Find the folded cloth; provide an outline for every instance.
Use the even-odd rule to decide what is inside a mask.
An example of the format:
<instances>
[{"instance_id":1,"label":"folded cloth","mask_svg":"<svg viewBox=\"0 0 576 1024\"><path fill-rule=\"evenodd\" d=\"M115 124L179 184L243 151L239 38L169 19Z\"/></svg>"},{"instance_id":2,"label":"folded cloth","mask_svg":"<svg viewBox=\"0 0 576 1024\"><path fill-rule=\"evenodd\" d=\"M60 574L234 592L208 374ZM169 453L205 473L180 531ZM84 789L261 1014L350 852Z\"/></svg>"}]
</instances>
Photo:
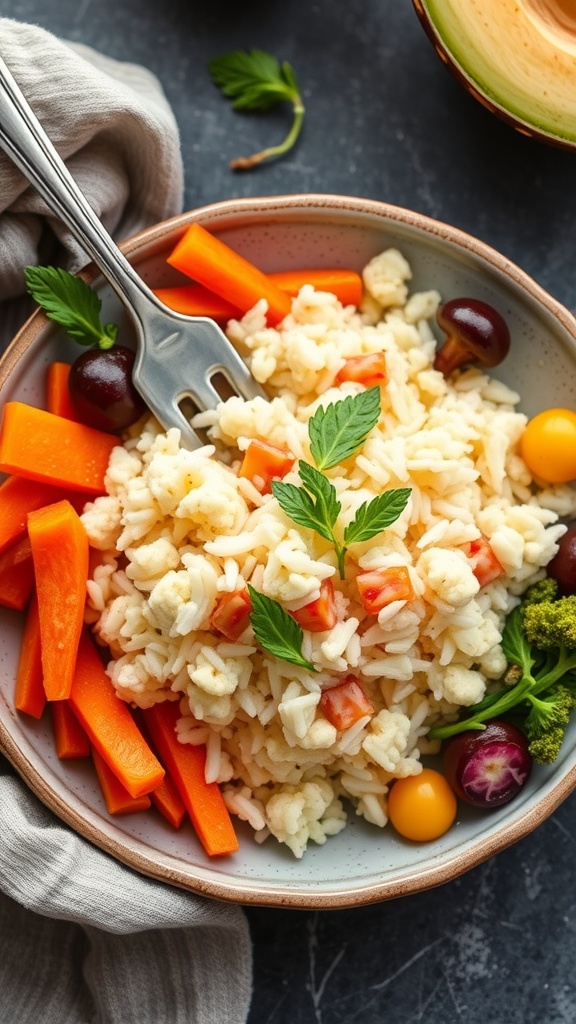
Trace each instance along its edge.
<instances>
[{"instance_id":1,"label":"folded cloth","mask_svg":"<svg viewBox=\"0 0 576 1024\"><path fill-rule=\"evenodd\" d=\"M0 1019L7 1024L241 1024L246 1018L250 993L250 949L244 915L239 908L198 897L135 874L69 831L34 798L16 777L7 772L0 777L0 989Z\"/></svg>"},{"instance_id":2,"label":"folded cloth","mask_svg":"<svg viewBox=\"0 0 576 1024\"><path fill-rule=\"evenodd\" d=\"M241 1024L246 1020L251 992L251 949L245 916L239 907L209 900L134 873L74 833L45 808L0 756L0 1021L13 1024ZM38 27L0 18L0 53L109 231L119 238L181 210L183 181L177 125L157 79L143 68L114 61L83 47L66 44ZM0 286L3 305L23 291L23 266L50 260L74 270L88 261L4 155L0 155Z\"/></svg>"},{"instance_id":3,"label":"folded cloth","mask_svg":"<svg viewBox=\"0 0 576 1024\"><path fill-rule=\"evenodd\" d=\"M64 43L42 28L0 17L0 54L89 202L109 232L118 240L180 211L183 199L183 175L177 124L159 82L149 70L134 64L119 62L81 44ZM0 304L25 294L23 268L28 265L54 263L76 272L89 259L5 153L0 152ZM1 309L3 321L10 317L1 340L5 343L23 307L13 305Z\"/></svg>"}]
</instances>

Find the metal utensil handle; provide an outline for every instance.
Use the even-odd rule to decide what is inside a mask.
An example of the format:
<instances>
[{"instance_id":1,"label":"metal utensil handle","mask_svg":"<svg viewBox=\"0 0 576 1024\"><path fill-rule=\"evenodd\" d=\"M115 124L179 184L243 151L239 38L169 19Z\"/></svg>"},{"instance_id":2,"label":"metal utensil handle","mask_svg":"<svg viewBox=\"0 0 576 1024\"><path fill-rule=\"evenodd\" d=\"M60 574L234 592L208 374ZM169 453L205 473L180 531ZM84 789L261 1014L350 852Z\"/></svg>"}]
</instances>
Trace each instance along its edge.
<instances>
[{"instance_id":1,"label":"metal utensil handle","mask_svg":"<svg viewBox=\"0 0 576 1024\"><path fill-rule=\"evenodd\" d=\"M0 56L0 146L4 149L52 210L65 225L133 312L140 328L139 301L142 297L156 305L155 297L133 269L101 223L41 125L2 58Z\"/></svg>"}]
</instances>

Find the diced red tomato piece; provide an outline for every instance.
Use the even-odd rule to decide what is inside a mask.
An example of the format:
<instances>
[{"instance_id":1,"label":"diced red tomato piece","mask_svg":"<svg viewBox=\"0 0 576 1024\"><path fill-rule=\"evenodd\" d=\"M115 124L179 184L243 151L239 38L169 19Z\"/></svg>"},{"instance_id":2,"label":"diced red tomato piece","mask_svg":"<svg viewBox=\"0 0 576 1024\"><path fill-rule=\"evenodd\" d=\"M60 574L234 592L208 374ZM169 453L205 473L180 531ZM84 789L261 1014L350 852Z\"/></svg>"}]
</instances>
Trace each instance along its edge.
<instances>
[{"instance_id":1,"label":"diced red tomato piece","mask_svg":"<svg viewBox=\"0 0 576 1024\"><path fill-rule=\"evenodd\" d=\"M250 598L247 589L243 589L237 591L225 593L218 602L211 618L211 627L231 641L237 640L250 623L250 613L252 609Z\"/></svg>"},{"instance_id":2,"label":"diced red tomato piece","mask_svg":"<svg viewBox=\"0 0 576 1024\"><path fill-rule=\"evenodd\" d=\"M302 628L311 632L322 632L333 628L337 620L337 613L334 586L331 579L324 579L320 585L320 596L299 609L291 613L293 617Z\"/></svg>"},{"instance_id":3,"label":"diced red tomato piece","mask_svg":"<svg viewBox=\"0 0 576 1024\"><path fill-rule=\"evenodd\" d=\"M377 614L382 608L397 600L410 601L415 597L408 569L403 565L367 571L357 575L356 580L362 602L368 614Z\"/></svg>"},{"instance_id":4,"label":"diced red tomato piece","mask_svg":"<svg viewBox=\"0 0 576 1024\"><path fill-rule=\"evenodd\" d=\"M482 588L492 582L504 574L504 569L495 554L487 538L483 534L480 537L470 542L468 554L471 564L473 572Z\"/></svg>"},{"instance_id":5,"label":"diced red tomato piece","mask_svg":"<svg viewBox=\"0 0 576 1024\"><path fill-rule=\"evenodd\" d=\"M381 351L348 358L337 374L335 380L337 384L349 381L360 383L368 388L379 385L386 385L388 378L385 354Z\"/></svg>"},{"instance_id":6,"label":"diced red tomato piece","mask_svg":"<svg viewBox=\"0 0 576 1024\"><path fill-rule=\"evenodd\" d=\"M323 691L320 700L320 707L323 713L330 723L339 731L347 730L362 717L373 714L374 708L364 692L360 684L355 676L349 675L339 684Z\"/></svg>"},{"instance_id":7,"label":"diced red tomato piece","mask_svg":"<svg viewBox=\"0 0 576 1024\"><path fill-rule=\"evenodd\" d=\"M255 438L250 443L246 451L238 473L240 477L249 479L260 493L266 494L271 492L271 484L274 479L282 479L294 465L295 459L292 453Z\"/></svg>"}]
</instances>

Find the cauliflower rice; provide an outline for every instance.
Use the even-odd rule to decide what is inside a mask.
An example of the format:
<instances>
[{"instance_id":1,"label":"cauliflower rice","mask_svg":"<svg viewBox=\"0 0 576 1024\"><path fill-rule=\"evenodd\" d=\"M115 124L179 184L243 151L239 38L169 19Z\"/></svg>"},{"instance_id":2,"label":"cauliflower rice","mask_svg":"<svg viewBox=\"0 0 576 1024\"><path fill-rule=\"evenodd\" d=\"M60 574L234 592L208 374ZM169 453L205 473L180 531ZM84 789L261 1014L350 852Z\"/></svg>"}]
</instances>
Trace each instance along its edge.
<instances>
[{"instance_id":1,"label":"cauliflower rice","mask_svg":"<svg viewBox=\"0 0 576 1024\"><path fill-rule=\"evenodd\" d=\"M290 314L276 330L266 326L264 301L226 330L272 400L231 398L193 420L210 442L196 451L180 449L178 430L164 431L150 418L112 452L106 480L107 495L87 505L82 517L91 545L103 553L88 585L87 617L99 642L111 651L108 671L120 698L142 708L164 700L180 701L179 740L207 746L206 779L220 783L229 811L250 824L259 842L271 834L300 858L311 840L320 844L344 828L350 809L380 829L387 824L387 794L391 780L420 772L422 755L438 749L425 738L430 725L479 700L506 666L500 643L503 621L526 587L541 577L565 529L558 517L576 513L571 487L537 488L517 450L527 418L516 409L520 396L478 369L469 368L447 380L432 367L436 342L428 324L441 299L436 291L408 295L410 268L399 251L387 250L364 269L365 298L361 308L343 307L333 295L302 287ZM380 420L356 455L327 473L342 505L339 528L352 519L359 506L390 487L411 487L408 505L397 521L371 541L355 544L347 555L346 581L339 580L335 553L317 533L294 525L271 494L264 496L235 472L250 441L258 437L310 461L307 424L316 408L362 390L358 383L333 384L346 357L385 351L389 381L382 391ZM321 581L330 577L337 591L338 623L326 633L304 632L303 655L320 670L313 673L270 656L256 646L251 626L234 643L210 631L210 616L219 597L248 583L292 612L318 597ZM365 612L354 583L357 571L405 565L416 597L388 605L375 616ZM338 732L319 709L321 691L353 672L375 709L345 732ZM506 574L481 589L466 553L469 542L485 535ZM300 484L297 461L284 481Z\"/></svg>"}]
</instances>

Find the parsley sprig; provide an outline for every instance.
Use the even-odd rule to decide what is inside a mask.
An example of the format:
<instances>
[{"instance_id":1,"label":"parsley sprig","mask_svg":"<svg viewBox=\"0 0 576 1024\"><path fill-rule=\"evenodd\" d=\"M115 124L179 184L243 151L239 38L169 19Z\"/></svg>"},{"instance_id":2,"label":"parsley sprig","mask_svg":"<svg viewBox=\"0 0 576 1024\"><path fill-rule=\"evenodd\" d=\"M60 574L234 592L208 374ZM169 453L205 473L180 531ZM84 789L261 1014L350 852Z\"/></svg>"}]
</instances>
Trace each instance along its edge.
<instances>
[{"instance_id":1,"label":"parsley sprig","mask_svg":"<svg viewBox=\"0 0 576 1024\"><path fill-rule=\"evenodd\" d=\"M103 325L100 318L101 300L93 289L82 279L62 269L49 266L28 266L24 271L27 290L37 304L41 307L48 317L60 326L81 345L96 346L103 350L112 348L116 340L118 332L118 325L113 323Z\"/></svg>"},{"instance_id":2,"label":"parsley sprig","mask_svg":"<svg viewBox=\"0 0 576 1024\"><path fill-rule=\"evenodd\" d=\"M239 157L231 161L230 165L233 170L248 170L265 161L284 155L295 145L303 124L305 109L293 69L286 60L282 64L272 55L257 48L250 51L234 51L213 59L208 63L209 70L215 83L226 97L232 100L232 107L237 110L252 111L263 111L280 102L288 102L292 108L292 122L289 132L281 143L246 157Z\"/></svg>"},{"instance_id":3,"label":"parsley sprig","mask_svg":"<svg viewBox=\"0 0 576 1024\"><path fill-rule=\"evenodd\" d=\"M411 488L393 488L362 504L357 510L353 520L345 526L341 542L334 530L342 507L335 487L322 471L333 467L351 456L362 446L368 435L378 421L380 409L380 389L375 387L318 409L308 424L311 451L316 467L303 460L299 462L298 469L302 486L273 480L272 491L283 511L298 525L312 529L332 544L336 553L340 578L345 579L344 557L349 546L372 538L396 521L404 510L411 492Z\"/></svg>"},{"instance_id":4,"label":"parsley sprig","mask_svg":"<svg viewBox=\"0 0 576 1024\"><path fill-rule=\"evenodd\" d=\"M344 558L350 544L368 540L384 530L399 518L406 506L411 488L393 488L362 504L357 510L353 520L346 525L340 542L335 531L341 506L336 489L323 471L333 467L352 455L361 447L378 420L380 411L380 389L375 387L318 409L308 424L311 452L317 466L300 459L298 469L303 486L277 481L272 481L272 491L283 511L298 525L312 529L334 545L341 579L345 577ZM256 639L260 646L273 656L311 671L318 671L302 654L303 631L293 617L277 602L248 585L252 608L250 617Z\"/></svg>"}]
</instances>

